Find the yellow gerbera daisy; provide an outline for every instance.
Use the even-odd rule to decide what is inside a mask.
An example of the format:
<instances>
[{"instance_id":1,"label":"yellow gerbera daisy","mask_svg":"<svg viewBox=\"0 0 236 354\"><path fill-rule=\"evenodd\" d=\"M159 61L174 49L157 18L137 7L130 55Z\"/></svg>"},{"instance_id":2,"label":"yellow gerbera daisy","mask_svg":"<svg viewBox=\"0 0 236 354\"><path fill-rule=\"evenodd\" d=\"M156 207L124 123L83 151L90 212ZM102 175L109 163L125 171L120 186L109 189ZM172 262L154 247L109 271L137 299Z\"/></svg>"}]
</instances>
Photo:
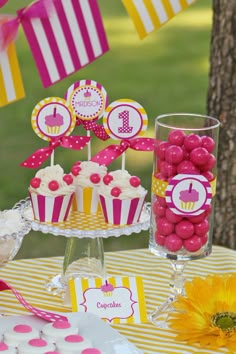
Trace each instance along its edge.
<instances>
[{"instance_id":1,"label":"yellow gerbera daisy","mask_svg":"<svg viewBox=\"0 0 236 354\"><path fill-rule=\"evenodd\" d=\"M187 282L185 286L186 296L179 296L173 305L176 310L171 316L169 324L171 328L178 332L176 339L184 341L192 345L197 344L203 347L207 347L212 350L222 347L228 348L229 351L236 352L236 273L229 275L209 275L204 279L196 277L191 282Z\"/></svg>"}]
</instances>

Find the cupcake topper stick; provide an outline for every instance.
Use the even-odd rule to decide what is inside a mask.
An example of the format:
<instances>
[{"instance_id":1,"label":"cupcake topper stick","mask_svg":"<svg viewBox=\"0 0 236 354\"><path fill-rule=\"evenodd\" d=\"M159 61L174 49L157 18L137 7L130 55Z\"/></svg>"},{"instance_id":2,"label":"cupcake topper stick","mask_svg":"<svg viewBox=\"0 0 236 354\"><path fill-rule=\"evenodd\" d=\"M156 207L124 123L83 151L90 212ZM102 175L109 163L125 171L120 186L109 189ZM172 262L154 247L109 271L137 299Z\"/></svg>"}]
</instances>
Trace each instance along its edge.
<instances>
[{"instance_id":1,"label":"cupcake topper stick","mask_svg":"<svg viewBox=\"0 0 236 354\"><path fill-rule=\"evenodd\" d=\"M124 170L125 170L125 166L126 154L124 151L122 154L122 165L121 169Z\"/></svg>"}]
</instances>

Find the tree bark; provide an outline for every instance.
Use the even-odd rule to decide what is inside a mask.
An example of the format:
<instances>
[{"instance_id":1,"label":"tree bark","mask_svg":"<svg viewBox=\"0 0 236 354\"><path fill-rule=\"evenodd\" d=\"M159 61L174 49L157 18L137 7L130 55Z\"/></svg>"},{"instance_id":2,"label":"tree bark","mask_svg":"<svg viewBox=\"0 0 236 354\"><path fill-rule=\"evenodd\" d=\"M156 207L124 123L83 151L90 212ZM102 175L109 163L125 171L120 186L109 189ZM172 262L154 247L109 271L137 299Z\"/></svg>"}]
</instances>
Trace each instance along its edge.
<instances>
[{"instance_id":1,"label":"tree bark","mask_svg":"<svg viewBox=\"0 0 236 354\"><path fill-rule=\"evenodd\" d=\"M210 56L209 86L208 90L207 107L208 114L219 119L221 123L219 140L218 161L218 174L217 191L215 205L215 217L213 243L236 249L236 149L236 0L213 0L213 19Z\"/></svg>"}]
</instances>

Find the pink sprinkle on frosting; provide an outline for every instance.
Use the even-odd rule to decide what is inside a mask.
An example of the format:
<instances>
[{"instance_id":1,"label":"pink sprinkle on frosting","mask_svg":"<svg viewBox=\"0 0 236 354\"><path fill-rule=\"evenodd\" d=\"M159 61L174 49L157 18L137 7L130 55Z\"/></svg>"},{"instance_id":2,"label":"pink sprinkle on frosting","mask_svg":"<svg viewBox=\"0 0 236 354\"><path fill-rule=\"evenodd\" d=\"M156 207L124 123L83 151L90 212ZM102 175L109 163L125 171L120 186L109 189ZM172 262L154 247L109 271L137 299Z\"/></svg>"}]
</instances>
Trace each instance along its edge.
<instances>
[{"instance_id":1,"label":"pink sprinkle on frosting","mask_svg":"<svg viewBox=\"0 0 236 354\"><path fill-rule=\"evenodd\" d=\"M14 327L14 331L18 333L28 333L32 332L32 327L27 325L21 324L19 325L17 325Z\"/></svg>"},{"instance_id":2,"label":"pink sprinkle on frosting","mask_svg":"<svg viewBox=\"0 0 236 354\"><path fill-rule=\"evenodd\" d=\"M83 337L75 334L73 335L69 335L65 337L65 341L67 342L74 343L81 342L85 339Z\"/></svg>"},{"instance_id":3,"label":"pink sprinkle on frosting","mask_svg":"<svg viewBox=\"0 0 236 354\"><path fill-rule=\"evenodd\" d=\"M36 339L32 339L28 342L31 346L38 347L43 347L47 345L47 342L44 340L40 338L34 338Z\"/></svg>"},{"instance_id":4,"label":"pink sprinkle on frosting","mask_svg":"<svg viewBox=\"0 0 236 354\"><path fill-rule=\"evenodd\" d=\"M8 345L2 342L0 342L0 351L4 351L8 349Z\"/></svg>"},{"instance_id":5,"label":"pink sprinkle on frosting","mask_svg":"<svg viewBox=\"0 0 236 354\"><path fill-rule=\"evenodd\" d=\"M66 329L71 327L70 323L67 321L55 321L52 326L57 329Z\"/></svg>"}]
</instances>

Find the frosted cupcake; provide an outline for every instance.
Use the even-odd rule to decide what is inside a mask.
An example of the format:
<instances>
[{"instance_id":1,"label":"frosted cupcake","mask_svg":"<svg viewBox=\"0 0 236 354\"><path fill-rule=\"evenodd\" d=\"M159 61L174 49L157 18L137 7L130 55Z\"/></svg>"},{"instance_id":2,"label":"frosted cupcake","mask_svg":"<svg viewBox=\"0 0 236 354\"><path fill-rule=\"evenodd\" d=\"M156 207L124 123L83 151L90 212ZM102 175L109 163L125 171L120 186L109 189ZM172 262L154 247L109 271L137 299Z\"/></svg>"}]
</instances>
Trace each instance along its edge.
<instances>
[{"instance_id":1,"label":"frosted cupcake","mask_svg":"<svg viewBox=\"0 0 236 354\"><path fill-rule=\"evenodd\" d=\"M125 170L116 170L105 175L99 189L99 195L103 213L106 222L111 224L118 225L122 225L131 224L135 223L139 221L142 210L147 192L140 184L140 179L136 176L132 176Z\"/></svg>"},{"instance_id":2,"label":"frosted cupcake","mask_svg":"<svg viewBox=\"0 0 236 354\"><path fill-rule=\"evenodd\" d=\"M36 173L35 177L31 179L29 190L33 212L34 214L34 218L42 222L50 222L55 223L59 222L64 221L68 218L70 211L75 189L73 176L70 174L65 174L62 168L58 164L53 166L49 166L45 168L40 170Z\"/></svg>"},{"instance_id":3,"label":"frosted cupcake","mask_svg":"<svg viewBox=\"0 0 236 354\"><path fill-rule=\"evenodd\" d=\"M75 180L75 197L73 205L73 209L88 214L96 214L101 211L100 203L98 193L98 189L103 178L107 172L107 168L103 165L99 165L98 163L90 161L84 161L75 163L71 170Z\"/></svg>"}]
</instances>

